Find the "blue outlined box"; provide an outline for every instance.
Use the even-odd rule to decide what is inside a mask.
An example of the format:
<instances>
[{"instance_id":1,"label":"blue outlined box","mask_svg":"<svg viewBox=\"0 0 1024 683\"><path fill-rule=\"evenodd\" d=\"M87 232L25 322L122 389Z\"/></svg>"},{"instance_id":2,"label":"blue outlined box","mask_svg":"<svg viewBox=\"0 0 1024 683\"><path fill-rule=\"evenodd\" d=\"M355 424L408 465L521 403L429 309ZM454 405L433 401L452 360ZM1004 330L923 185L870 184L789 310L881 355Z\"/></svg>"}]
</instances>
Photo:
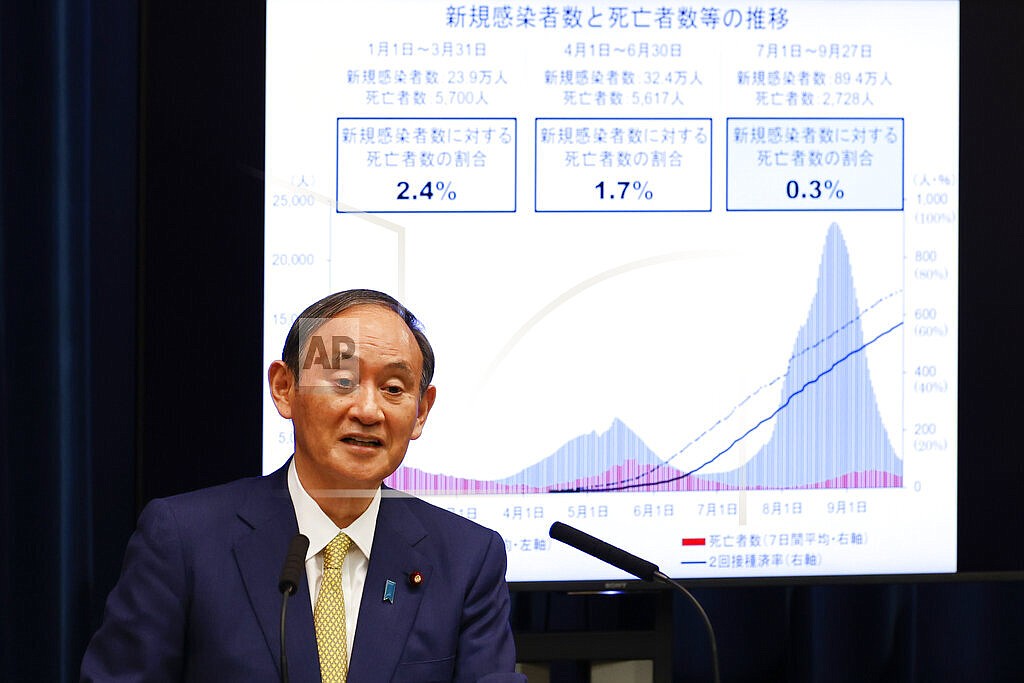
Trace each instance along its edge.
<instances>
[{"instance_id":1,"label":"blue outlined box","mask_svg":"<svg viewBox=\"0 0 1024 683\"><path fill-rule=\"evenodd\" d=\"M338 117L336 153L336 213L425 213L516 212L517 119L513 118L399 117Z\"/></svg>"},{"instance_id":2,"label":"blue outlined box","mask_svg":"<svg viewBox=\"0 0 1024 683\"><path fill-rule=\"evenodd\" d=\"M712 122L710 118L666 118L535 118L535 158L534 207L537 212L711 212Z\"/></svg>"},{"instance_id":3,"label":"blue outlined box","mask_svg":"<svg viewBox=\"0 0 1024 683\"><path fill-rule=\"evenodd\" d=\"M733 211L902 211L904 207L904 118L811 118L727 118L726 123L726 210Z\"/></svg>"}]
</instances>

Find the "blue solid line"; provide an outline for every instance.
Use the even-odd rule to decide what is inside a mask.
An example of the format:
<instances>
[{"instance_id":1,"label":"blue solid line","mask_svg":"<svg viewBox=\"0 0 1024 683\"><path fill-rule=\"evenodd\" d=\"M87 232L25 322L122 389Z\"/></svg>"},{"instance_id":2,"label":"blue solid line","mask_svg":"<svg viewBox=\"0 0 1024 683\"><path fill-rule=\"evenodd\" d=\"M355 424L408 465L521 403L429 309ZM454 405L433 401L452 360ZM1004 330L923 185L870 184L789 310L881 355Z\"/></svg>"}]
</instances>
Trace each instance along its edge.
<instances>
[{"instance_id":1,"label":"blue solid line","mask_svg":"<svg viewBox=\"0 0 1024 683\"><path fill-rule=\"evenodd\" d=\"M806 382L803 386L788 397L785 402L781 405L770 415L759 422L745 433L736 439L724 450L702 465L686 474L688 476L712 463L724 454L740 441L768 421L773 418L787 406L793 398L803 392L810 386L832 371L841 363L887 334L902 326L902 321L880 334L870 341L851 351L836 361L827 369L813 379Z\"/></svg>"},{"instance_id":2,"label":"blue solid line","mask_svg":"<svg viewBox=\"0 0 1024 683\"><path fill-rule=\"evenodd\" d=\"M687 565L707 564L707 562L705 561L681 561L680 564Z\"/></svg>"}]
</instances>

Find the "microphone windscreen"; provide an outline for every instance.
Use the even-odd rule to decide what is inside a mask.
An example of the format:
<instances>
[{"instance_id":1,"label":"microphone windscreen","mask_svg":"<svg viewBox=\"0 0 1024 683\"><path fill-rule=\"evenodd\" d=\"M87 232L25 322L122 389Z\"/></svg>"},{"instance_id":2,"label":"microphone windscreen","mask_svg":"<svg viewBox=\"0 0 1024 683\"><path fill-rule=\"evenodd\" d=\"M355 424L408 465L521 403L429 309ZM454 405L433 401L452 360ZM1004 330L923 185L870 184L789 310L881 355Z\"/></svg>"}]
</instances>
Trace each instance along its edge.
<instances>
[{"instance_id":1,"label":"microphone windscreen","mask_svg":"<svg viewBox=\"0 0 1024 683\"><path fill-rule=\"evenodd\" d=\"M280 592L291 595L297 590L305 564L305 556L309 546L309 539L302 534L296 534L291 540L281 573L278 586Z\"/></svg>"},{"instance_id":2,"label":"microphone windscreen","mask_svg":"<svg viewBox=\"0 0 1024 683\"><path fill-rule=\"evenodd\" d=\"M550 526L549 535L554 539L563 542L581 551L627 572L645 581L652 581L659 568L654 563L647 561L566 524L556 521Z\"/></svg>"}]
</instances>

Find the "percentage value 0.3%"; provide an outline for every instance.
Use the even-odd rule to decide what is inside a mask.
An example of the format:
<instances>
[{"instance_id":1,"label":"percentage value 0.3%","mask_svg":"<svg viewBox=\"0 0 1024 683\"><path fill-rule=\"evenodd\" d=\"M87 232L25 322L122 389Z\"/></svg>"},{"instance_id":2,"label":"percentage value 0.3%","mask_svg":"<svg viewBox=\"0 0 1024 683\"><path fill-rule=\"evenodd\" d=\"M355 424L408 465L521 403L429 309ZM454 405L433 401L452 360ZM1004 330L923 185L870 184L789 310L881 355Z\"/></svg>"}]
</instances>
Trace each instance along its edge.
<instances>
[{"instance_id":1,"label":"percentage value 0.3%","mask_svg":"<svg viewBox=\"0 0 1024 683\"><path fill-rule=\"evenodd\" d=\"M397 183L398 193L396 199L401 200L433 199L446 200L455 200L457 195L451 181L428 181L417 191L413 185L406 181L400 181Z\"/></svg>"},{"instance_id":2,"label":"percentage value 0.3%","mask_svg":"<svg viewBox=\"0 0 1024 683\"><path fill-rule=\"evenodd\" d=\"M633 181L617 181L606 183L603 180L595 185L599 199L620 199L651 200L654 196L652 190L648 189L648 183L645 181L635 180Z\"/></svg>"},{"instance_id":3,"label":"percentage value 0.3%","mask_svg":"<svg viewBox=\"0 0 1024 683\"><path fill-rule=\"evenodd\" d=\"M787 196L791 199L818 199L822 198L833 199L843 199L845 192L839 185L839 181L830 179L824 180L819 180L815 179L806 182L803 186L796 180L789 180L786 185L786 190Z\"/></svg>"}]
</instances>

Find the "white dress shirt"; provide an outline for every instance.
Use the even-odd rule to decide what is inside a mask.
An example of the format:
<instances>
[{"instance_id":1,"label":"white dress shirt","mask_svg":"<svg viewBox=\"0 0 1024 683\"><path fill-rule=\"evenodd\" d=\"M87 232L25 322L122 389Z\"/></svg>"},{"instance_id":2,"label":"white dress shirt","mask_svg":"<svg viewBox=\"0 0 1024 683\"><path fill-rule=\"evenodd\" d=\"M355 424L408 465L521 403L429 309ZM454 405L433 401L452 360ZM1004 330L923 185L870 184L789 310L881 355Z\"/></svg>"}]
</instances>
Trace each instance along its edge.
<instances>
[{"instance_id":1,"label":"white dress shirt","mask_svg":"<svg viewBox=\"0 0 1024 683\"><path fill-rule=\"evenodd\" d=\"M299 480L293 457L288 469L288 487L298 523L298 531L311 541L304 561L312 607L315 608L323 575L323 549L339 532L344 531L353 542L342 566L342 583L345 605L347 646L351 657L357 622L381 498L381 489L378 487L367 510L348 527L342 530L327 516L305 489Z\"/></svg>"}]
</instances>

